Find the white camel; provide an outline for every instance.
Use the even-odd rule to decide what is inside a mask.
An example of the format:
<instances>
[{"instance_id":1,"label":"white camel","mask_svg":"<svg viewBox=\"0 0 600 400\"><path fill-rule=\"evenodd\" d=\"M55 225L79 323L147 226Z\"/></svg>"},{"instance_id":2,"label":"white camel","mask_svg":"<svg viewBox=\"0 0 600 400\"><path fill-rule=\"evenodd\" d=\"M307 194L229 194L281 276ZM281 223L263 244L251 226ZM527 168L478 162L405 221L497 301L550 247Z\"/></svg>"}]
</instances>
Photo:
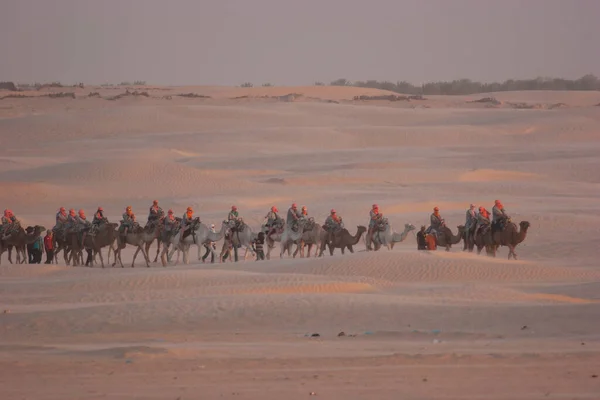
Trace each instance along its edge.
<instances>
[{"instance_id":1,"label":"white camel","mask_svg":"<svg viewBox=\"0 0 600 400\"><path fill-rule=\"evenodd\" d=\"M192 245L197 245L199 256L204 244L208 242L217 242L223 238L229 228L227 222L223 220L220 232L214 232L205 224L198 222L191 226L192 231L189 235L182 239L181 238L182 233L181 229L173 236L170 239L161 254L161 260L164 267L167 263L164 255L169 251L170 244L173 246L168 255L168 259L170 260L174 252L178 250L177 258L175 264L179 263L179 253L183 252L183 260L184 264L189 264L189 250ZM212 246L209 246L209 250L216 256L216 254L212 248Z\"/></svg>"},{"instance_id":2,"label":"white camel","mask_svg":"<svg viewBox=\"0 0 600 400\"><path fill-rule=\"evenodd\" d=\"M294 258L300 251L300 258L304 257L304 247L307 246L308 250L307 257L310 258L310 254L313 246L315 246L315 253L314 257L317 257L319 249L321 245L321 233L323 229L321 225L317 223L315 223L313 218L309 218L309 222L313 223L311 230L306 230L306 225L302 238L293 254Z\"/></svg>"},{"instance_id":3,"label":"white camel","mask_svg":"<svg viewBox=\"0 0 600 400\"><path fill-rule=\"evenodd\" d=\"M239 220L241 225L241 231L231 231L231 238L234 248L238 248L245 247L244 262L247 258L249 250L252 255L256 255L253 249L253 243L257 238L258 234L254 232L250 226L248 225L240 218ZM232 229L235 225L235 220L229 220L229 228Z\"/></svg>"},{"instance_id":4,"label":"white camel","mask_svg":"<svg viewBox=\"0 0 600 400\"><path fill-rule=\"evenodd\" d=\"M415 226L411 224L405 224L403 233L396 233L387 219L385 219L383 223L385 227L383 231L376 231L373 235L373 241L371 241L369 235L365 235L365 242L367 251L371 251L371 244L375 245L373 251L379 250L383 246L387 247L389 250L393 249L395 243L401 242L405 240L409 232L415 230Z\"/></svg>"},{"instance_id":5,"label":"white camel","mask_svg":"<svg viewBox=\"0 0 600 400\"><path fill-rule=\"evenodd\" d=\"M298 222L298 227L297 231L293 231L290 225L286 225L280 239L281 245L280 258L283 258L283 254L287 249L288 255L291 255L291 248L293 244L297 244L299 249L301 245L303 235L304 227L307 221L304 219L300 219Z\"/></svg>"}]
</instances>

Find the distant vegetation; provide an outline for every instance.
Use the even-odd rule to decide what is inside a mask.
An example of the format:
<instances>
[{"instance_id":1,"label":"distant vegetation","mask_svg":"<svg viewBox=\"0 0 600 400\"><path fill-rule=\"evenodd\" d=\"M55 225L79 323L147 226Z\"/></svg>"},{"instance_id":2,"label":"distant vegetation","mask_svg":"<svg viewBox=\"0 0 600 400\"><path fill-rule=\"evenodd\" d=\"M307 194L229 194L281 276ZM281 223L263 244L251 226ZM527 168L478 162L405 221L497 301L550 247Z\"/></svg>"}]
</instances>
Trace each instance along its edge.
<instances>
[{"instance_id":1,"label":"distant vegetation","mask_svg":"<svg viewBox=\"0 0 600 400\"><path fill-rule=\"evenodd\" d=\"M347 86L382 89L398 93L418 95L465 95L479 93L510 91L555 90L559 91L572 90L580 90L593 91L600 90L600 81L596 76L589 74L575 80L571 80L559 78L540 78L524 80L507 80L503 82L486 83L476 82L466 79L456 80L448 82L432 82L417 86L405 81L400 81L395 83L388 81L379 81L373 80L352 82L344 78L337 79L331 82L329 86ZM323 84L320 82L315 82L316 87Z\"/></svg>"},{"instance_id":2,"label":"distant vegetation","mask_svg":"<svg viewBox=\"0 0 600 400\"><path fill-rule=\"evenodd\" d=\"M125 81L120 83L119 85L122 86L144 86L146 85L146 81L142 81L138 80L139 81L134 81L133 84L131 82Z\"/></svg>"},{"instance_id":3,"label":"distant vegetation","mask_svg":"<svg viewBox=\"0 0 600 400\"><path fill-rule=\"evenodd\" d=\"M240 86L240 87L245 88L252 88L254 85L250 82L246 82L241 85Z\"/></svg>"}]
</instances>

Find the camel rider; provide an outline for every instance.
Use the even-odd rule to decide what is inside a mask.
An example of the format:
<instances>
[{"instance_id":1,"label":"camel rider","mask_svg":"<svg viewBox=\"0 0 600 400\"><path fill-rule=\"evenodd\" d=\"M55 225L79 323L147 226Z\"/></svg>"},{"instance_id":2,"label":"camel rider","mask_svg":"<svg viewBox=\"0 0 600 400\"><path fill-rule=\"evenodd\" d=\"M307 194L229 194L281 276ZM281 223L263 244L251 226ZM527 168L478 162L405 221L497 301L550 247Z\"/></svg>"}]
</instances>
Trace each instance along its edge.
<instances>
[{"instance_id":1,"label":"camel rider","mask_svg":"<svg viewBox=\"0 0 600 400\"><path fill-rule=\"evenodd\" d=\"M439 212L439 208L437 206L432 210L434 211L430 216L430 227L428 228L427 233L431 233L432 232L437 236L440 232L441 227L444 226L444 220L441 216Z\"/></svg>"},{"instance_id":2,"label":"camel rider","mask_svg":"<svg viewBox=\"0 0 600 400\"><path fill-rule=\"evenodd\" d=\"M475 237L478 233L483 230L484 231L489 227L491 223L489 217L489 212L482 206L480 206L478 216L477 214Z\"/></svg>"},{"instance_id":3,"label":"camel rider","mask_svg":"<svg viewBox=\"0 0 600 400\"><path fill-rule=\"evenodd\" d=\"M68 221L68 215L65 208L64 207L60 207L60 208L56 215L56 223L53 229L54 232L64 231L66 228Z\"/></svg>"},{"instance_id":4,"label":"camel rider","mask_svg":"<svg viewBox=\"0 0 600 400\"><path fill-rule=\"evenodd\" d=\"M227 219L228 221L232 221L232 220L236 221L239 219L239 215L237 207L234 205L232 205L231 210L228 215Z\"/></svg>"},{"instance_id":5,"label":"camel rider","mask_svg":"<svg viewBox=\"0 0 600 400\"><path fill-rule=\"evenodd\" d=\"M266 221L264 225L266 229L265 230L268 238L271 234L275 233L277 226L281 224L281 219L278 214L277 215L278 210L276 206L272 206L271 209L265 217Z\"/></svg>"},{"instance_id":6,"label":"camel rider","mask_svg":"<svg viewBox=\"0 0 600 400\"><path fill-rule=\"evenodd\" d=\"M192 222L194 218L193 215L193 210L191 206L186 208L186 212L183 216L181 221L182 237L185 236L187 231L189 231Z\"/></svg>"},{"instance_id":7,"label":"camel rider","mask_svg":"<svg viewBox=\"0 0 600 400\"><path fill-rule=\"evenodd\" d=\"M495 200L495 203L492 209L492 224L500 230L503 230L507 220L510 218L507 214L505 209L504 209L503 205L499 200Z\"/></svg>"},{"instance_id":8,"label":"camel rider","mask_svg":"<svg viewBox=\"0 0 600 400\"><path fill-rule=\"evenodd\" d=\"M6 209L2 218L2 232L4 232L3 239L4 241L14 230L18 230L20 227L20 222L10 209Z\"/></svg>"},{"instance_id":9,"label":"camel rider","mask_svg":"<svg viewBox=\"0 0 600 400\"><path fill-rule=\"evenodd\" d=\"M476 206L474 204L470 204L470 208L466 211L466 215L465 230L467 234L467 236L471 234L470 233L472 229L476 224L477 220L477 214L475 210Z\"/></svg>"},{"instance_id":10,"label":"camel rider","mask_svg":"<svg viewBox=\"0 0 600 400\"><path fill-rule=\"evenodd\" d=\"M227 220L228 222L234 221L234 226L231 227L231 224L230 226L232 231L238 231L240 227L241 222L241 218L239 216L238 210L236 206L232 204L231 209L232 210L228 213Z\"/></svg>"},{"instance_id":11,"label":"camel rider","mask_svg":"<svg viewBox=\"0 0 600 400\"><path fill-rule=\"evenodd\" d=\"M133 229L135 225L134 215L132 211L132 207L127 205L125 213L122 214L122 218L121 223L119 229L123 237L127 236L128 231L133 230Z\"/></svg>"},{"instance_id":12,"label":"camel rider","mask_svg":"<svg viewBox=\"0 0 600 400\"><path fill-rule=\"evenodd\" d=\"M163 219L164 229L165 234L164 235L164 241L168 241L176 229L177 225L177 221L175 217L172 209L169 209L166 217Z\"/></svg>"},{"instance_id":13,"label":"camel rider","mask_svg":"<svg viewBox=\"0 0 600 400\"><path fill-rule=\"evenodd\" d=\"M99 230L100 225L101 225L108 222L107 218L104 217L103 212L103 208L99 206L93 218L92 225L90 230L90 234L93 235Z\"/></svg>"},{"instance_id":14,"label":"camel rider","mask_svg":"<svg viewBox=\"0 0 600 400\"><path fill-rule=\"evenodd\" d=\"M309 217L308 218L307 208L306 206L302 206L301 213L301 218L303 218L308 219Z\"/></svg>"},{"instance_id":15,"label":"camel rider","mask_svg":"<svg viewBox=\"0 0 600 400\"><path fill-rule=\"evenodd\" d=\"M83 232L83 235L81 236L82 244L85 238L85 232L90 228L92 224L87 220L85 213L83 209L80 209L75 217L75 223L76 221L75 230L77 232Z\"/></svg>"},{"instance_id":16,"label":"camel rider","mask_svg":"<svg viewBox=\"0 0 600 400\"><path fill-rule=\"evenodd\" d=\"M369 213L369 217L370 217L368 233L370 241L372 242L373 240L373 236L376 230L375 228L381 221L383 216L384 215L379 212L378 204L373 204L371 209Z\"/></svg>"},{"instance_id":17,"label":"camel rider","mask_svg":"<svg viewBox=\"0 0 600 400\"><path fill-rule=\"evenodd\" d=\"M164 212L162 208L158 206L158 201L154 200L152 205L149 210L148 221L150 223L155 224L164 218Z\"/></svg>"},{"instance_id":18,"label":"camel rider","mask_svg":"<svg viewBox=\"0 0 600 400\"><path fill-rule=\"evenodd\" d=\"M298 229L298 222L301 216L301 215L297 209L297 204L295 203L294 202L288 210L286 221L286 223L295 233Z\"/></svg>"},{"instance_id":19,"label":"camel rider","mask_svg":"<svg viewBox=\"0 0 600 400\"><path fill-rule=\"evenodd\" d=\"M329 243L333 242L335 235L343 229L343 225L342 218L338 216L335 209L331 209L330 214L327 218L325 222L325 228L328 233L328 241Z\"/></svg>"}]
</instances>

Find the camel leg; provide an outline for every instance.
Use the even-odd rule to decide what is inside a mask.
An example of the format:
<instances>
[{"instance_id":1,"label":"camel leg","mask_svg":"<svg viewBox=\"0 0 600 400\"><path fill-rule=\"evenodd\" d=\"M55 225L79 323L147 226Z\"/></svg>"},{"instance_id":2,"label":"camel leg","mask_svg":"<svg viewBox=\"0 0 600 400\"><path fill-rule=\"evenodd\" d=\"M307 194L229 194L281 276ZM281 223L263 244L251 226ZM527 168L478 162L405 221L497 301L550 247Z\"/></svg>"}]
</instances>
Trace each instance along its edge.
<instances>
[{"instance_id":1,"label":"camel leg","mask_svg":"<svg viewBox=\"0 0 600 400\"><path fill-rule=\"evenodd\" d=\"M160 238L156 238L157 244L157 249L155 258L153 262L156 263L158 261L159 253L160 255L161 242Z\"/></svg>"},{"instance_id":2,"label":"camel leg","mask_svg":"<svg viewBox=\"0 0 600 400\"><path fill-rule=\"evenodd\" d=\"M353 248L353 246L351 245L349 245L348 248L351 253L354 253Z\"/></svg>"},{"instance_id":3,"label":"camel leg","mask_svg":"<svg viewBox=\"0 0 600 400\"><path fill-rule=\"evenodd\" d=\"M121 250L123 249L119 248L118 248L117 252L118 258L119 263L122 268L124 268L124 266L122 262L121 255Z\"/></svg>"},{"instance_id":4,"label":"camel leg","mask_svg":"<svg viewBox=\"0 0 600 400\"><path fill-rule=\"evenodd\" d=\"M516 261L517 259L517 255L515 251L515 247L510 245L508 245L509 249L508 258L509 261L511 259L511 255Z\"/></svg>"},{"instance_id":5,"label":"camel leg","mask_svg":"<svg viewBox=\"0 0 600 400\"><path fill-rule=\"evenodd\" d=\"M167 266L166 253L168 253L169 247L168 243L163 246L163 249L160 256L161 260L162 266L165 267Z\"/></svg>"},{"instance_id":6,"label":"camel leg","mask_svg":"<svg viewBox=\"0 0 600 400\"><path fill-rule=\"evenodd\" d=\"M144 243L144 249L145 247L146 254L150 254L149 252L151 245L153 241L152 239L152 241Z\"/></svg>"},{"instance_id":7,"label":"camel leg","mask_svg":"<svg viewBox=\"0 0 600 400\"><path fill-rule=\"evenodd\" d=\"M101 263L102 268L105 268L105 266L103 258L101 249L98 249L97 253L99 256ZM110 248L109 246L109 250L110 252Z\"/></svg>"}]
</instances>

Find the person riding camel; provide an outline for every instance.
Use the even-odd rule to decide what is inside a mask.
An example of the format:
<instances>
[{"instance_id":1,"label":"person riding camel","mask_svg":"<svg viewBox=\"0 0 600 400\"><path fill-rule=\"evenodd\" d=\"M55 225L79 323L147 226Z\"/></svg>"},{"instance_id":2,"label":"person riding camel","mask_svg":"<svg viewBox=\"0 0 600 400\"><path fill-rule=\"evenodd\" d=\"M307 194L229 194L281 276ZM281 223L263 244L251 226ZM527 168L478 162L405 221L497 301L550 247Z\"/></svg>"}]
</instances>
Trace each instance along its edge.
<instances>
[{"instance_id":1,"label":"person riding camel","mask_svg":"<svg viewBox=\"0 0 600 400\"><path fill-rule=\"evenodd\" d=\"M297 204L293 203L290 208L289 207L287 214L286 223L295 233L298 229L298 222L301 216L297 208Z\"/></svg>"},{"instance_id":2,"label":"person riding camel","mask_svg":"<svg viewBox=\"0 0 600 400\"><path fill-rule=\"evenodd\" d=\"M98 231L101 225L107 223L108 219L104 217L103 213L103 209L102 207L98 207L93 219L90 231L90 234L93 235Z\"/></svg>"},{"instance_id":3,"label":"person riding camel","mask_svg":"<svg viewBox=\"0 0 600 400\"><path fill-rule=\"evenodd\" d=\"M56 214L56 223L52 230L55 232L60 232L65 230L68 222L68 215L65 208L61 206L59 210Z\"/></svg>"},{"instance_id":4,"label":"person riding camel","mask_svg":"<svg viewBox=\"0 0 600 400\"><path fill-rule=\"evenodd\" d=\"M331 208L330 214L327 218L324 225L325 230L328 232L328 237L327 239L328 243L332 243L335 237L344 227L341 217L337 215L336 210Z\"/></svg>"},{"instance_id":5,"label":"person riding camel","mask_svg":"<svg viewBox=\"0 0 600 400\"><path fill-rule=\"evenodd\" d=\"M159 200L153 200L153 205L149 208L148 223L151 223L153 226L165 217L163 209L159 206L158 201Z\"/></svg>"},{"instance_id":6,"label":"person riding camel","mask_svg":"<svg viewBox=\"0 0 600 400\"><path fill-rule=\"evenodd\" d=\"M19 220L13 213L10 209L5 209L3 217L1 218L2 222L2 232L5 234L2 236L2 240L6 240L14 231L19 229L21 225Z\"/></svg>"},{"instance_id":7,"label":"person riding camel","mask_svg":"<svg viewBox=\"0 0 600 400\"><path fill-rule=\"evenodd\" d=\"M437 206L432 210L434 211L430 216L430 226L427 230L426 233L430 234L433 232L435 236L438 236L442 227L444 226L444 220L441 216L439 212L439 208Z\"/></svg>"},{"instance_id":8,"label":"person riding camel","mask_svg":"<svg viewBox=\"0 0 600 400\"><path fill-rule=\"evenodd\" d=\"M80 237L81 243L84 243L86 234L87 230L88 231L92 224L86 219L85 213L83 209L78 210L78 214L75 218L76 223L75 228L76 232L81 233Z\"/></svg>"},{"instance_id":9,"label":"person riding camel","mask_svg":"<svg viewBox=\"0 0 600 400\"><path fill-rule=\"evenodd\" d=\"M176 218L175 217L172 209L169 209L167 215L163 220L164 228L164 236L163 240L168 241L177 228L178 223Z\"/></svg>"},{"instance_id":10,"label":"person riding camel","mask_svg":"<svg viewBox=\"0 0 600 400\"><path fill-rule=\"evenodd\" d=\"M492 225L495 230L502 231L508 219L510 218L506 212L500 200L495 200L495 203L492 209Z\"/></svg>"},{"instance_id":11,"label":"person riding camel","mask_svg":"<svg viewBox=\"0 0 600 400\"><path fill-rule=\"evenodd\" d=\"M308 216L307 210L307 207L306 206L302 206L301 213L301 217L306 219L310 218Z\"/></svg>"},{"instance_id":12,"label":"person riding camel","mask_svg":"<svg viewBox=\"0 0 600 400\"><path fill-rule=\"evenodd\" d=\"M466 231L467 238L470 237L472 229L473 228L475 227L477 220L477 214L475 210L476 206L474 204L470 204L470 207L466 212L465 233Z\"/></svg>"},{"instance_id":13,"label":"person riding camel","mask_svg":"<svg viewBox=\"0 0 600 400\"><path fill-rule=\"evenodd\" d=\"M478 235L480 231L483 233L486 231L491 224L489 217L489 212L482 206L480 206L476 221L476 228L474 236Z\"/></svg>"},{"instance_id":14,"label":"person riding camel","mask_svg":"<svg viewBox=\"0 0 600 400\"><path fill-rule=\"evenodd\" d=\"M369 213L370 220L369 223L368 233L369 237L369 241L373 242L373 238L376 231L376 227L381 221L384 215L379 212L379 208L377 204L373 204L371 209Z\"/></svg>"},{"instance_id":15,"label":"person riding camel","mask_svg":"<svg viewBox=\"0 0 600 400\"><path fill-rule=\"evenodd\" d=\"M277 215L278 210L276 206L272 206L268 213L265 217L266 221L264 225L267 236L270 239L271 234L276 233L277 227L281 225L281 219L278 214Z\"/></svg>"},{"instance_id":16,"label":"person riding camel","mask_svg":"<svg viewBox=\"0 0 600 400\"><path fill-rule=\"evenodd\" d=\"M239 217L239 215L237 207L234 205L231 206L231 211L228 213L227 220L230 221L232 220L237 221Z\"/></svg>"},{"instance_id":17,"label":"person riding camel","mask_svg":"<svg viewBox=\"0 0 600 400\"><path fill-rule=\"evenodd\" d=\"M188 207L187 206L186 213L183 215L181 223L182 238L187 235L187 233L190 229L191 224L194 219L192 206Z\"/></svg>"},{"instance_id":18,"label":"person riding camel","mask_svg":"<svg viewBox=\"0 0 600 400\"><path fill-rule=\"evenodd\" d=\"M119 229L123 238L126 237L127 233L134 228L136 223L134 219L134 215L132 211L132 207L127 205L125 213L122 214L122 218L121 223Z\"/></svg>"},{"instance_id":19,"label":"person riding camel","mask_svg":"<svg viewBox=\"0 0 600 400\"><path fill-rule=\"evenodd\" d=\"M66 240L66 235L67 233L72 231L76 228L77 224L76 215L77 215L74 209L72 208L71 208L67 217L67 223L65 224L65 228L63 231L63 240Z\"/></svg>"},{"instance_id":20,"label":"person riding camel","mask_svg":"<svg viewBox=\"0 0 600 400\"><path fill-rule=\"evenodd\" d=\"M240 227L241 223L241 217L239 217L238 208L234 205L232 205L227 217L227 221L234 221L234 226L230 228L233 231L238 231Z\"/></svg>"}]
</instances>

